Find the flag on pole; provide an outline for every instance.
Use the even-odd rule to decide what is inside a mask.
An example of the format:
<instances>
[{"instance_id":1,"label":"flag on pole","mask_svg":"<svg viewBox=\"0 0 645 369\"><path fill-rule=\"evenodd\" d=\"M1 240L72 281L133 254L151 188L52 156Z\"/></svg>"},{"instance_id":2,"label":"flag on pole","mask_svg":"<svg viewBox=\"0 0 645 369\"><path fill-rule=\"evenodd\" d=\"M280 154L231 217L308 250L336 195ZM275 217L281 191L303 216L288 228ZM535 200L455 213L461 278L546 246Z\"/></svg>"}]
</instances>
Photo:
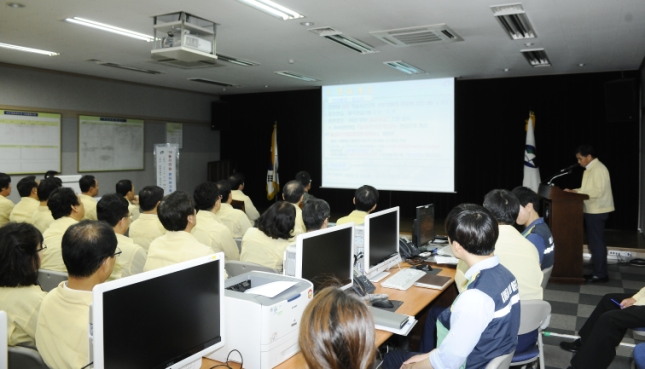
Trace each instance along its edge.
<instances>
[{"instance_id":1,"label":"flag on pole","mask_svg":"<svg viewBox=\"0 0 645 369\"><path fill-rule=\"evenodd\" d=\"M523 186L531 189L537 193L538 188L541 181L536 151L536 147L534 134L535 116L531 111L529 117L526 121L526 135L524 159L524 171Z\"/></svg>"},{"instance_id":2,"label":"flag on pole","mask_svg":"<svg viewBox=\"0 0 645 369\"><path fill-rule=\"evenodd\" d=\"M268 200L273 200L275 196L279 192L280 188L279 184L278 167L278 156L277 133L277 123L275 123L273 131L271 141L271 155L270 162L267 175L267 182L266 187Z\"/></svg>"}]
</instances>

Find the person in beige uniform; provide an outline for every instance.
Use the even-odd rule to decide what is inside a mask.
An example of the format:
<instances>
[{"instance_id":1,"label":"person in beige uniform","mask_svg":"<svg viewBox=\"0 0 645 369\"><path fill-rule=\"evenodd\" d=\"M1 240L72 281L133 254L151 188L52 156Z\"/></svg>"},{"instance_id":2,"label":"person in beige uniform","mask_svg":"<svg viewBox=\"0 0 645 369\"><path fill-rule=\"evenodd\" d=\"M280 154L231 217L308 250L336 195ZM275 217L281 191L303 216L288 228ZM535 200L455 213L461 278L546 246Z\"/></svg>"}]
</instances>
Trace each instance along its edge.
<instances>
[{"instance_id":1,"label":"person in beige uniform","mask_svg":"<svg viewBox=\"0 0 645 369\"><path fill-rule=\"evenodd\" d=\"M187 193L183 191L176 191L162 199L158 209L159 219L168 232L165 235L154 240L150 245L148 252L148 257L144 267L144 271L152 270L208 255L213 254L213 250L208 246L201 243L190 233L196 224L196 216L195 209Z\"/></svg>"},{"instance_id":2,"label":"person in beige uniform","mask_svg":"<svg viewBox=\"0 0 645 369\"><path fill-rule=\"evenodd\" d=\"M62 183L59 186L59 182L53 178L48 178L41 181L37 189L38 197L40 201L40 205L33 214L30 223L34 225L43 234L45 231L54 220L54 219L47 205L49 197L53 191L61 187Z\"/></svg>"},{"instance_id":3,"label":"person in beige uniform","mask_svg":"<svg viewBox=\"0 0 645 369\"><path fill-rule=\"evenodd\" d=\"M132 220L134 221L138 219L140 215L139 200L137 196L135 196L135 188L130 180L124 179L126 180L120 180L116 185L116 193L124 197L128 201L130 213L132 214Z\"/></svg>"},{"instance_id":4,"label":"person in beige uniform","mask_svg":"<svg viewBox=\"0 0 645 369\"><path fill-rule=\"evenodd\" d=\"M94 197L98 195L99 191L99 184L97 179L92 175L83 175L79 181L79 186L82 192L79 197L84 206L85 210L85 214L83 219L93 220L97 220L96 209L96 205L97 201Z\"/></svg>"},{"instance_id":5,"label":"person in beige uniform","mask_svg":"<svg viewBox=\"0 0 645 369\"><path fill-rule=\"evenodd\" d=\"M295 241L295 237L306 232L306 229L302 217L302 210L300 207L303 201L304 193L304 188L296 179L291 181L287 182L283 188L283 192L282 196L284 200L292 204L296 211L296 215L294 228L292 234L292 241Z\"/></svg>"},{"instance_id":6,"label":"person in beige uniform","mask_svg":"<svg viewBox=\"0 0 645 369\"><path fill-rule=\"evenodd\" d=\"M284 201L280 201L271 205L262 215L258 221L258 227L251 228L247 231L242 240L242 252L240 258L241 261L254 263L278 270L278 272L282 272L283 266L283 256L286 249L291 243L289 239L295 223L296 212L293 205Z\"/></svg>"},{"instance_id":7,"label":"person in beige uniform","mask_svg":"<svg viewBox=\"0 0 645 369\"><path fill-rule=\"evenodd\" d=\"M33 214L37 209L40 204L37 193L37 188L39 184L35 176L27 176L20 180L16 186L21 197L21 199L15 206L11 212L9 220L13 222L25 222L29 223Z\"/></svg>"},{"instance_id":8,"label":"person in beige uniform","mask_svg":"<svg viewBox=\"0 0 645 369\"><path fill-rule=\"evenodd\" d=\"M167 232L159 220L157 213L158 206L164 195L164 189L158 186L145 186L139 193L139 204L142 212L137 220L134 220L130 226L129 235L134 241L138 245L142 247L147 251L151 242L157 238L162 236Z\"/></svg>"},{"instance_id":9,"label":"person in beige uniform","mask_svg":"<svg viewBox=\"0 0 645 369\"><path fill-rule=\"evenodd\" d=\"M304 191L303 203L307 204L306 203L310 200L315 199L317 198L309 193L312 187L312 181L311 177L309 173L305 171L301 171L296 174L295 179L296 180L301 183L303 187L305 192Z\"/></svg>"},{"instance_id":10,"label":"person in beige uniform","mask_svg":"<svg viewBox=\"0 0 645 369\"><path fill-rule=\"evenodd\" d=\"M245 212L252 225L260 216L260 213L258 212L249 196L245 195L243 191L245 184L245 176L241 173L235 173L229 177L231 192L232 200L240 201L244 201Z\"/></svg>"},{"instance_id":11,"label":"person in beige uniform","mask_svg":"<svg viewBox=\"0 0 645 369\"><path fill-rule=\"evenodd\" d=\"M227 226L233 235L234 238L239 238L243 237L245 233L252 225L245 213L240 210L234 208L230 205L232 201L231 188L228 181L223 180L216 183L220 194L222 196L220 209L216 214L216 218L226 226Z\"/></svg>"},{"instance_id":12,"label":"person in beige uniform","mask_svg":"<svg viewBox=\"0 0 645 369\"><path fill-rule=\"evenodd\" d=\"M0 228L9 222L10 214L14 207L15 206L13 202L7 198L11 193L12 188L11 183L11 178L9 175L0 172Z\"/></svg>"},{"instance_id":13,"label":"person in beige uniform","mask_svg":"<svg viewBox=\"0 0 645 369\"><path fill-rule=\"evenodd\" d=\"M379 193L373 186L365 185L357 189L354 196L353 201L356 210L352 211L349 215L339 218L336 222L337 225L353 222L357 225L364 224L364 219L366 215L372 212L376 209L379 198Z\"/></svg>"},{"instance_id":14,"label":"person in beige uniform","mask_svg":"<svg viewBox=\"0 0 645 369\"><path fill-rule=\"evenodd\" d=\"M26 223L12 223L0 228L0 277L0 310L7 312L7 333L9 346L22 345L35 347L35 338L39 309L46 294L38 284L38 270L40 263L40 251L42 251L42 234L33 226Z\"/></svg>"},{"instance_id":15,"label":"person in beige uniform","mask_svg":"<svg viewBox=\"0 0 645 369\"><path fill-rule=\"evenodd\" d=\"M233 260L239 260L239 251L237 244L228 228L216 219L216 214L219 210L221 206L221 197L215 183L210 182L206 182L197 186L194 191L193 197L197 211L197 223L191 232L197 239L200 242L211 247L214 252L224 252L226 261Z\"/></svg>"},{"instance_id":16,"label":"person in beige uniform","mask_svg":"<svg viewBox=\"0 0 645 369\"><path fill-rule=\"evenodd\" d=\"M78 197L71 188L61 188L54 191L50 196L48 202L48 206L55 220L43 234L44 242L47 247L42 254L41 269L52 270L62 272L67 272L63 261L61 243L66 230L71 226L82 220L84 216L84 206Z\"/></svg>"},{"instance_id":17,"label":"person in beige uniform","mask_svg":"<svg viewBox=\"0 0 645 369\"><path fill-rule=\"evenodd\" d=\"M98 220L107 222L113 229L116 235L118 243L117 247L121 251L110 280L122 277L125 277L143 272L143 268L145 264L147 255L146 251L140 246L135 244L133 240L125 235L130 225L130 213L127 200L118 194L109 194L102 197L97 204L97 214Z\"/></svg>"},{"instance_id":18,"label":"person in beige uniform","mask_svg":"<svg viewBox=\"0 0 645 369\"><path fill-rule=\"evenodd\" d=\"M327 228L330 215L330 205L324 200L316 198L312 198L303 206L302 213L303 221L307 232L323 229Z\"/></svg>"},{"instance_id":19,"label":"person in beige uniform","mask_svg":"<svg viewBox=\"0 0 645 369\"><path fill-rule=\"evenodd\" d=\"M69 227L62 240L62 254L69 277L68 281L62 282L45 297L41 305L36 332L36 346L46 364L52 368L82 368L90 363L88 334L89 308L92 301L92 288L108 279L116 262L117 250L117 240L114 232L110 226L104 222L86 220Z\"/></svg>"}]
</instances>

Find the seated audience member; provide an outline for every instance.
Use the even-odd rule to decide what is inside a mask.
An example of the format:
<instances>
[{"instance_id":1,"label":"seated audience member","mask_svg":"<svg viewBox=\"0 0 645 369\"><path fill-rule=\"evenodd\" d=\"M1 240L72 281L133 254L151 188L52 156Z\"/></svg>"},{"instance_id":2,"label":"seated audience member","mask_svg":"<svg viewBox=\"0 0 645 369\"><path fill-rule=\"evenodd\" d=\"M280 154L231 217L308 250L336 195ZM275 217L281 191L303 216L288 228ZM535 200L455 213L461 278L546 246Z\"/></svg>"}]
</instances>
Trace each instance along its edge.
<instances>
[{"instance_id":1,"label":"seated audience member","mask_svg":"<svg viewBox=\"0 0 645 369\"><path fill-rule=\"evenodd\" d=\"M33 214L37 209L40 204L37 193L37 188L39 184L35 176L28 176L18 181L17 188L20 195L21 199L15 206L11 212L9 219L13 222L25 222L29 223Z\"/></svg>"},{"instance_id":2,"label":"seated audience member","mask_svg":"<svg viewBox=\"0 0 645 369\"><path fill-rule=\"evenodd\" d=\"M57 171L53 170L49 170L45 173L44 178L44 179L53 178L57 178L56 175L61 174ZM61 187L62 185L62 180L61 182Z\"/></svg>"},{"instance_id":3,"label":"seated audience member","mask_svg":"<svg viewBox=\"0 0 645 369\"><path fill-rule=\"evenodd\" d=\"M125 235L130 225L130 212L128 208L129 204L123 197L117 194L109 194L102 197L97 204L97 216L99 221L104 221L112 227L116 235L118 244L117 246L121 251L110 280L141 273L145 264L147 255L145 250L134 242L133 240Z\"/></svg>"},{"instance_id":4,"label":"seated audience member","mask_svg":"<svg viewBox=\"0 0 645 369\"><path fill-rule=\"evenodd\" d=\"M9 175L0 172L0 227L1 227L8 223L11 212L15 206L13 202L7 198L11 193L12 188L11 185L11 178Z\"/></svg>"},{"instance_id":5,"label":"seated audience member","mask_svg":"<svg viewBox=\"0 0 645 369\"><path fill-rule=\"evenodd\" d=\"M146 263L143 271L147 271L209 255L214 252L211 248L201 243L190 233L196 224L196 218L195 209L187 193L183 191L175 191L163 199L159 205L158 210L159 219L167 231L165 235L158 238L151 242Z\"/></svg>"},{"instance_id":6,"label":"seated audience member","mask_svg":"<svg viewBox=\"0 0 645 369\"><path fill-rule=\"evenodd\" d=\"M616 355L616 348L620 343L628 329L645 327L645 288L642 288L639 292L632 296L628 294L618 293L604 295L582 327L579 331L580 338L572 342L560 342L560 348L575 353L571 360L569 369L581 369L585 368L604 369L609 367ZM620 302L619 306L613 301Z\"/></svg>"},{"instance_id":7,"label":"seated audience member","mask_svg":"<svg viewBox=\"0 0 645 369\"><path fill-rule=\"evenodd\" d=\"M247 231L242 240L240 261L251 262L275 269L282 273L283 265L283 256L286 249L290 244L289 240L295 223L296 210L294 206L284 201L280 201L271 205L262 215L258 221L258 227L251 228Z\"/></svg>"},{"instance_id":8,"label":"seated audience member","mask_svg":"<svg viewBox=\"0 0 645 369\"><path fill-rule=\"evenodd\" d=\"M55 220L50 225L48 229L43 233L44 241L47 247L42 254L41 269L52 270L62 272L67 272L62 255L61 243L66 230L71 226L82 220L84 216L84 206L78 197L71 188L60 188L53 191L48 201L48 206Z\"/></svg>"},{"instance_id":9,"label":"seated audience member","mask_svg":"<svg viewBox=\"0 0 645 369\"><path fill-rule=\"evenodd\" d=\"M97 220L96 207L97 201L94 197L99 194L99 184L97 179L92 175L83 175L79 181L79 185L81 192L79 196L80 201L82 202L85 209L85 214L83 219L88 220Z\"/></svg>"},{"instance_id":10,"label":"seated audience member","mask_svg":"<svg viewBox=\"0 0 645 369\"><path fill-rule=\"evenodd\" d=\"M39 254L43 246L41 233L32 224L20 223L12 223L0 228L0 286L0 309L6 312L8 317L7 334L9 346L24 345L35 347L35 337L39 311L41 303L46 294L38 284L38 271L40 264L40 258Z\"/></svg>"},{"instance_id":11,"label":"seated audience member","mask_svg":"<svg viewBox=\"0 0 645 369\"><path fill-rule=\"evenodd\" d=\"M242 173L236 173L231 175L229 179L231 188L231 192L232 200L240 201L244 201L245 212L248 217L249 221L252 223L260 217L260 215L258 211L253 204L252 200L248 196L243 193L245 178Z\"/></svg>"},{"instance_id":12,"label":"seated audience member","mask_svg":"<svg viewBox=\"0 0 645 369\"><path fill-rule=\"evenodd\" d=\"M307 232L327 228L330 215L330 208L328 203L322 199L312 198L304 206L302 210L302 218Z\"/></svg>"},{"instance_id":13,"label":"seated audience member","mask_svg":"<svg viewBox=\"0 0 645 369\"><path fill-rule=\"evenodd\" d=\"M237 244L228 228L218 220L215 215L219 210L221 206L221 197L215 183L210 182L206 182L199 185L195 188L193 197L197 211L197 224L191 232L196 237L198 241L212 248L214 252L224 252L226 261L231 260L239 260L239 251Z\"/></svg>"},{"instance_id":14,"label":"seated audience member","mask_svg":"<svg viewBox=\"0 0 645 369\"><path fill-rule=\"evenodd\" d=\"M296 214L294 230L292 234L293 237L306 232L306 229L302 217L302 211L299 205L303 202L304 189L302 185L297 181L289 181L283 188L283 192L282 196L284 200L292 204L296 210Z\"/></svg>"},{"instance_id":15,"label":"seated audience member","mask_svg":"<svg viewBox=\"0 0 645 369\"><path fill-rule=\"evenodd\" d=\"M304 358L309 369L326 369L330 368L345 369L368 369L372 368L376 352L375 343L375 332L373 318L366 305L356 295L348 294L336 287L327 287L316 293L315 297L306 307L300 324L299 343Z\"/></svg>"},{"instance_id":16,"label":"seated audience member","mask_svg":"<svg viewBox=\"0 0 645 369\"><path fill-rule=\"evenodd\" d=\"M635 346L633 353L635 366L636 366L636 369L645 369L645 343L640 343Z\"/></svg>"},{"instance_id":17,"label":"seated audience member","mask_svg":"<svg viewBox=\"0 0 645 369\"><path fill-rule=\"evenodd\" d=\"M436 328L438 335L438 347L429 353L419 354L396 351L386 354L383 364L384 369L414 368L483 368L495 357L507 354L515 350L520 320L520 311L518 282L511 272L501 264L499 259L494 254L499 231L497 222L491 213L481 206L472 204L457 205L448 215L445 224L451 250L455 256L467 265L466 277L468 282L466 289L460 292L450 308L445 309L436 321ZM427 320L426 326L435 324L432 320Z\"/></svg>"},{"instance_id":18,"label":"seated audience member","mask_svg":"<svg viewBox=\"0 0 645 369\"><path fill-rule=\"evenodd\" d=\"M42 180L37 188L38 197L40 201L40 205L33 214L30 223L34 225L43 234L45 231L54 220L54 219L47 205L49 197L53 191L61 187L62 182L60 186L57 181L52 178Z\"/></svg>"},{"instance_id":19,"label":"seated audience member","mask_svg":"<svg viewBox=\"0 0 645 369\"><path fill-rule=\"evenodd\" d=\"M52 368L82 368L91 363L88 354L88 322L93 287L105 281L111 274L119 252L114 232L109 225L103 222L85 220L72 226L66 231L62 241L62 252L69 279L60 283L58 287L48 293L41 305L36 334L36 342L37 348L46 364Z\"/></svg>"},{"instance_id":20,"label":"seated audience member","mask_svg":"<svg viewBox=\"0 0 645 369\"><path fill-rule=\"evenodd\" d=\"M117 182L116 187L116 193L124 197L128 201L129 205L129 210L132 215L132 222L138 219L140 215L139 204L139 199L135 195L135 188L130 180L125 179Z\"/></svg>"},{"instance_id":21,"label":"seated audience member","mask_svg":"<svg viewBox=\"0 0 645 369\"><path fill-rule=\"evenodd\" d=\"M312 180L308 172L304 171L301 171L296 174L295 180L299 182L303 187L304 188L304 192L303 203L307 204L307 202L312 199L317 198L309 193L311 189L312 184Z\"/></svg>"},{"instance_id":22,"label":"seated audience member","mask_svg":"<svg viewBox=\"0 0 645 369\"><path fill-rule=\"evenodd\" d=\"M540 200L538 195L532 190L526 187L515 187L512 192L518 199L521 205L527 211L529 216L526 221L522 224L525 228L522 234L525 237L537 248L542 270L552 267L554 263L554 241L550 230L543 217L539 217L539 212Z\"/></svg>"},{"instance_id":23,"label":"seated audience member","mask_svg":"<svg viewBox=\"0 0 645 369\"><path fill-rule=\"evenodd\" d=\"M364 223L364 219L366 215L372 212L376 209L379 198L379 193L373 186L365 185L357 189L353 201L356 210L352 211L348 216L342 217L337 220L336 224L341 224L353 222L357 225L360 225Z\"/></svg>"},{"instance_id":24,"label":"seated audience member","mask_svg":"<svg viewBox=\"0 0 645 369\"><path fill-rule=\"evenodd\" d=\"M139 204L142 212L137 220L133 221L130 226L129 235L134 241L138 245L142 247L147 251L151 242L155 239L162 236L167 232L159 220L157 212L159 204L163 198L164 194L163 188L156 186L145 186L139 193Z\"/></svg>"},{"instance_id":25,"label":"seated audience member","mask_svg":"<svg viewBox=\"0 0 645 369\"><path fill-rule=\"evenodd\" d=\"M240 210L234 208L230 205L232 201L231 188L228 181L223 180L216 183L219 193L222 197L220 210L216 214L216 218L226 226L229 228L234 238L239 238L243 237L247 230L252 227L252 226L246 214Z\"/></svg>"}]
</instances>

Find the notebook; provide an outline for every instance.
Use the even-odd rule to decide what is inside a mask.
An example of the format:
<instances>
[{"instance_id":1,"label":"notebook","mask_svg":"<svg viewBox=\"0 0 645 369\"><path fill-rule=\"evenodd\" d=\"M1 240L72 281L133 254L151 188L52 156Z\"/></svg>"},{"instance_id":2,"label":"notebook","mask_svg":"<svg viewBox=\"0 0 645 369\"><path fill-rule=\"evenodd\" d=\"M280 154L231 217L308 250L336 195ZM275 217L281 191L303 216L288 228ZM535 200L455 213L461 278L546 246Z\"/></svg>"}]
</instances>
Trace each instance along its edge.
<instances>
[{"instance_id":1,"label":"notebook","mask_svg":"<svg viewBox=\"0 0 645 369\"><path fill-rule=\"evenodd\" d=\"M450 277L434 275L435 274L427 274L415 282L415 286L440 290L443 290L450 282Z\"/></svg>"}]
</instances>

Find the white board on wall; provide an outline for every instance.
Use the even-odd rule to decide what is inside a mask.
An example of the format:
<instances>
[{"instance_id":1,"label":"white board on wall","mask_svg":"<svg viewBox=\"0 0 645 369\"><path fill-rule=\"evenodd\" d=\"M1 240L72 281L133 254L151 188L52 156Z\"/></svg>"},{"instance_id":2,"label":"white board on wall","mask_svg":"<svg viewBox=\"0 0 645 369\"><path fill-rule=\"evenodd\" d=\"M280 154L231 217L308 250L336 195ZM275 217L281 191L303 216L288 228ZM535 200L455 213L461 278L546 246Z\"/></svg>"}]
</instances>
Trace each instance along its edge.
<instances>
[{"instance_id":1,"label":"white board on wall","mask_svg":"<svg viewBox=\"0 0 645 369\"><path fill-rule=\"evenodd\" d=\"M144 170L144 120L133 119L87 116L79 116L78 172Z\"/></svg>"}]
</instances>

